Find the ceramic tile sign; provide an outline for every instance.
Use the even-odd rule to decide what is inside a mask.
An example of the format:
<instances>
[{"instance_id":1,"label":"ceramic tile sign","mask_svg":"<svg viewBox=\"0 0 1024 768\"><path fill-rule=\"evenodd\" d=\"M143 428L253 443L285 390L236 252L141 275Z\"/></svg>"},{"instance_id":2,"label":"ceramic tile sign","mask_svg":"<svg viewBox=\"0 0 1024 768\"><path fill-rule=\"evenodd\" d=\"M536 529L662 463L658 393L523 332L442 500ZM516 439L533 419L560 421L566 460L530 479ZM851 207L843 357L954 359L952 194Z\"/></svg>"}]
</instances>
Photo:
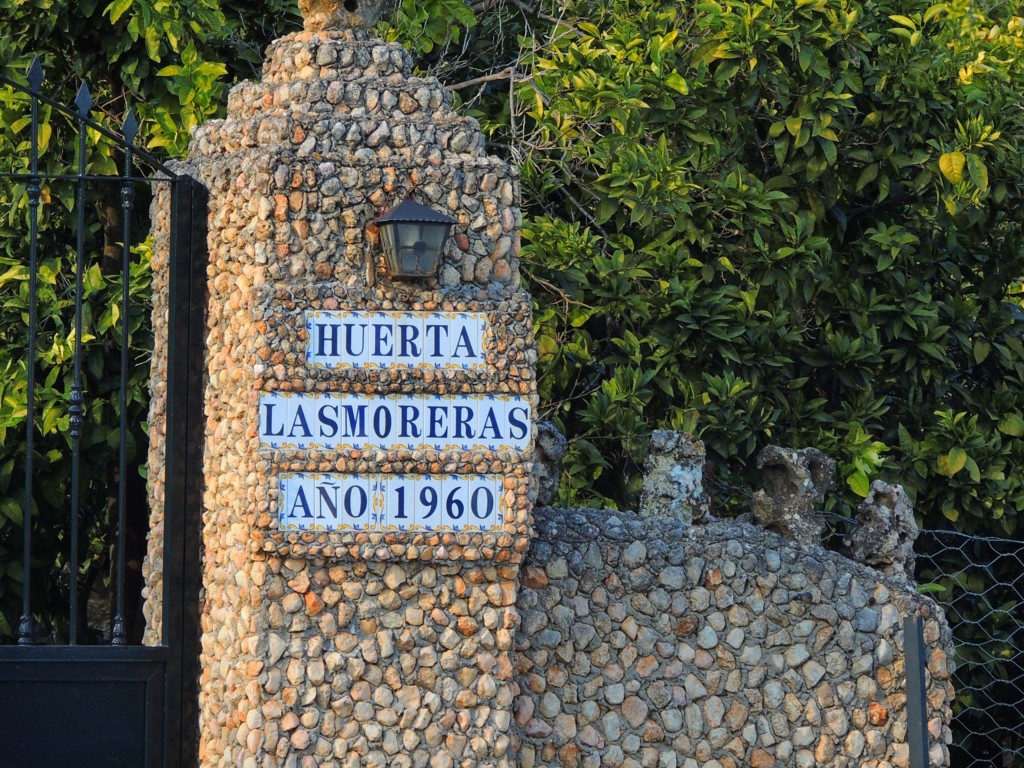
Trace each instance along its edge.
<instances>
[{"instance_id":1,"label":"ceramic tile sign","mask_svg":"<svg viewBox=\"0 0 1024 768\"><path fill-rule=\"evenodd\" d=\"M399 395L377 396L349 393L288 393L270 392L259 395L260 443L262 448L329 450L403 449L525 451L530 443L531 411L528 399L514 396L470 395Z\"/></svg>"},{"instance_id":2,"label":"ceramic tile sign","mask_svg":"<svg viewBox=\"0 0 1024 768\"><path fill-rule=\"evenodd\" d=\"M504 523L503 478L498 475L423 475L282 473L278 480L279 495L278 510L279 528L283 530L340 531L499 531Z\"/></svg>"},{"instance_id":3,"label":"ceramic tile sign","mask_svg":"<svg viewBox=\"0 0 1024 768\"><path fill-rule=\"evenodd\" d=\"M354 368L372 368L395 369L401 368L480 369L485 365L484 340L488 325L485 313L447 313L380 311L310 311L304 316L307 333L307 363L310 367L335 369Z\"/></svg>"}]
</instances>

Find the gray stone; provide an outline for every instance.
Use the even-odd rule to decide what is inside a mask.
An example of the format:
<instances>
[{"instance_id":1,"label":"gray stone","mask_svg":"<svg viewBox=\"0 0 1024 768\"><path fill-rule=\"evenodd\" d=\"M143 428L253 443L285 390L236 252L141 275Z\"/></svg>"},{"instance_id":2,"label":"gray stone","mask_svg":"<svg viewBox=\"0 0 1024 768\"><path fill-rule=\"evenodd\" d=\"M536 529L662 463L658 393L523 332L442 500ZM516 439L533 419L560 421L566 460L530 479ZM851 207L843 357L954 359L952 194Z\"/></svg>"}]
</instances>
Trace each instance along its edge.
<instances>
[{"instance_id":1,"label":"gray stone","mask_svg":"<svg viewBox=\"0 0 1024 768\"><path fill-rule=\"evenodd\" d=\"M697 638L698 644L702 649L710 649L718 645L718 638L716 633L712 627L706 624L700 631Z\"/></svg>"},{"instance_id":2,"label":"gray stone","mask_svg":"<svg viewBox=\"0 0 1024 768\"><path fill-rule=\"evenodd\" d=\"M647 555L647 549L643 542L636 541L630 544L623 553L622 560L624 566L628 568L635 568L641 565L645 562Z\"/></svg>"},{"instance_id":3,"label":"gray stone","mask_svg":"<svg viewBox=\"0 0 1024 768\"><path fill-rule=\"evenodd\" d=\"M702 522L710 518L710 499L703 486L705 451L703 443L687 433L656 429L652 434L644 467L645 471L639 513L645 517L669 517L679 519L686 525Z\"/></svg>"},{"instance_id":4,"label":"gray stone","mask_svg":"<svg viewBox=\"0 0 1024 768\"><path fill-rule=\"evenodd\" d=\"M669 589L680 589L684 587L687 582L686 572L684 568L677 566L668 566L662 570L659 576L659 582Z\"/></svg>"},{"instance_id":5,"label":"gray stone","mask_svg":"<svg viewBox=\"0 0 1024 768\"><path fill-rule=\"evenodd\" d=\"M553 423L545 421L536 424L535 463L534 473L537 480L537 494L536 505L541 506L551 505L556 496L561 469L561 462L568 448L567 440Z\"/></svg>"}]
</instances>

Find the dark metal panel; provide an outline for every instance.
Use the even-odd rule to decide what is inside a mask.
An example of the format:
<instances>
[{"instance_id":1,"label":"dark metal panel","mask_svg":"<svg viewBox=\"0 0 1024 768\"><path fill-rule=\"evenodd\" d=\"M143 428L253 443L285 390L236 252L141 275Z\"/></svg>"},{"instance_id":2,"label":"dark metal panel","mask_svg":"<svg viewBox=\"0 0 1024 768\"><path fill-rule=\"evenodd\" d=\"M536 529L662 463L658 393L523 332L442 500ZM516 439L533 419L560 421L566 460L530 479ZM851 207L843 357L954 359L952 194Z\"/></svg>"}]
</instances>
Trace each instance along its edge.
<instances>
[{"instance_id":1,"label":"dark metal panel","mask_svg":"<svg viewBox=\"0 0 1024 768\"><path fill-rule=\"evenodd\" d=\"M114 768L163 768L163 713L167 648L43 647L0 647L0 737L4 744L2 764L40 768L72 766Z\"/></svg>"}]
</instances>

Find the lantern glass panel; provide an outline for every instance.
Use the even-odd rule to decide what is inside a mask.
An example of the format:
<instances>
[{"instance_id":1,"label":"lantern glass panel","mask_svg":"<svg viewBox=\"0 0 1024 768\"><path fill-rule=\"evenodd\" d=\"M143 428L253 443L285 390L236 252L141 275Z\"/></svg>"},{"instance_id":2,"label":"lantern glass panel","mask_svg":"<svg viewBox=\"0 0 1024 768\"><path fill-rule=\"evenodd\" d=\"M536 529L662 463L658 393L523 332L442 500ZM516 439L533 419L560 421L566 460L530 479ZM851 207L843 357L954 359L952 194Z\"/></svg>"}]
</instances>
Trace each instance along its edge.
<instances>
[{"instance_id":1,"label":"lantern glass panel","mask_svg":"<svg viewBox=\"0 0 1024 768\"><path fill-rule=\"evenodd\" d=\"M390 252L394 253L396 263L390 263L393 274L399 275L424 277L437 275L441 252L450 225L445 224L418 222L396 222L384 225L381 229L383 245Z\"/></svg>"},{"instance_id":2,"label":"lantern glass panel","mask_svg":"<svg viewBox=\"0 0 1024 768\"><path fill-rule=\"evenodd\" d=\"M395 255L396 253L396 248L394 236L394 224L382 224L379 229L381 241L388 264L389 271L393 273L396 271L397 267Z\"/></svg>"},{"instance_id":3,"label":"lantern glass panel","mask_svg":"<svg viewBox=\"0 0 1024 768\"><path fill-rule=\"evenodd\" d=\"M440 255L448 235L451 225L438 223L422 224L422 239L433 253Z\"/></svg>"}]
</instances>

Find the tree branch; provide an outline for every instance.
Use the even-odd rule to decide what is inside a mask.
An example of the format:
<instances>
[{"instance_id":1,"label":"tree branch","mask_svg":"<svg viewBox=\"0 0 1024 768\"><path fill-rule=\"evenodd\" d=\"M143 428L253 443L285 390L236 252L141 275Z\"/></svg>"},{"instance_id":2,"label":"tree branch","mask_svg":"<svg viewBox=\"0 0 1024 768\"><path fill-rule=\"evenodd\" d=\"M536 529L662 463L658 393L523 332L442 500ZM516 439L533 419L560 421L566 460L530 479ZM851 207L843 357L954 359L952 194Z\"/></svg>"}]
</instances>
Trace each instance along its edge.
<instances>
[{"instance_id":1,"label":"tree branch","mask_svg":"<svg viewBox=\"0 0 1024 768\"><path fill-rule=\"evenodd\" d=\"M487 75L471 79L454 85L448 86L449 89L453 91L471 87L489 82L508 79L514 79L515 75L515 71L511 66L506 69Z\"/></svg>"}]
</instances>

